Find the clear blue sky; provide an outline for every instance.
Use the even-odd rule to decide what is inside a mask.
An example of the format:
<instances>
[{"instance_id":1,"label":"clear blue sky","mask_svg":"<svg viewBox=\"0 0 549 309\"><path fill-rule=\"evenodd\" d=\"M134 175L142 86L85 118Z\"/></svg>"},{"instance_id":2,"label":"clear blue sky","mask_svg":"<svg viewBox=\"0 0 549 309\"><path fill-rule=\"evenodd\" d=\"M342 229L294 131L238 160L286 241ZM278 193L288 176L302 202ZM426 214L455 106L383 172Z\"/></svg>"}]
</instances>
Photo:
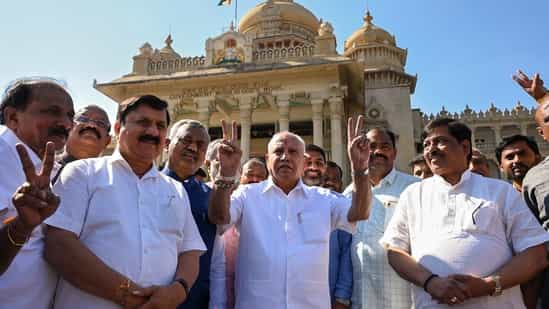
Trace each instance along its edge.
<instances>
[{"instance_id":1,"label":"clear blue sky","mask_svg":"<svg viewBox=\"0 0 549 309\"><path fill-rule=\"evenodd\" d=\"M106 107L112 118L116 104L92 88L93 78L104 83L131 71L132 57L146 40L159 49L171 28L175 50L185 56L203 55L206 39L220 34L228 25L233 15L233 7L217 7L218 0L166 0L146 1L142 0L46 1L19 1L7 0L2 3L2 17L0 21L0 84L3 88L9 81L22 76L50 76L67 81L77 107L93 103ZM529 73L540 72L549 81L549 0L518 1L514 0L370 0L369 4L375 23L395 35L399 46L408 49L407 73L418 74L418 84L411 104L427 112L437 112L443 104L451 111L461 111L467 103L474 109L487 109L491 101L501 108L510 108L519 100L530 108L534 103L511 81L511 74L519 67ZM361 26L366 4L366 0L299 0L298 2L311 10L316 16L332 23L335 28L340 52L344 40ZM255 0L239 0L239 16L260 2Z\"/></svg>"}]
</instances>

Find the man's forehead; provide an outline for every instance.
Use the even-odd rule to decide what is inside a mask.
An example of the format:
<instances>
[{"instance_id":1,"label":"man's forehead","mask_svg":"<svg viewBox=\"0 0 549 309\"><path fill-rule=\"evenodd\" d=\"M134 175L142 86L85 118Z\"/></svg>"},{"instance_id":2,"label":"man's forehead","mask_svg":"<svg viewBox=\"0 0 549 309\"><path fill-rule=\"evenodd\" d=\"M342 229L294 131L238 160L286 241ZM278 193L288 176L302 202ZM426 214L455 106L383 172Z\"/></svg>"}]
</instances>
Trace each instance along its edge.
<instances>
[{"instance_id":1,"label":"man's forehead","mask_svg":"<svg viewBox=\"0 0 549 309\"><path fill-rule=\"evenodd\" d=\"M188 124L183 124L183 125L179 127L176 133L176 138L192 137L196 139L208 140L209 136L207 132L202 128L196 126L192 126Z\"/></svg>"},{"instance_id":2,"label":"man's forehead","mask_svg":"<svg viewBox=\"0 0 549 309\"><path fill-rule=\"evenodd\" d=\"M516 152L519 151L525 150L529 150L533 152L527 144L523 141L517 141L510 144L503 148L502 153Z\"/></svg>"},{"instance_id":3,"label":"man's forehead","mask_svg":"<svg viewBox=\"0 0 549 309\"><path fill-rule=\"evenodd\" d=\"M99 118L103 120L109 121L108 116L105 111L102 110L97 108L92 107L90 108L86 107L78 112L77 115L77 116L82 115L89 117Z\"/></svg>"}]
</instances>

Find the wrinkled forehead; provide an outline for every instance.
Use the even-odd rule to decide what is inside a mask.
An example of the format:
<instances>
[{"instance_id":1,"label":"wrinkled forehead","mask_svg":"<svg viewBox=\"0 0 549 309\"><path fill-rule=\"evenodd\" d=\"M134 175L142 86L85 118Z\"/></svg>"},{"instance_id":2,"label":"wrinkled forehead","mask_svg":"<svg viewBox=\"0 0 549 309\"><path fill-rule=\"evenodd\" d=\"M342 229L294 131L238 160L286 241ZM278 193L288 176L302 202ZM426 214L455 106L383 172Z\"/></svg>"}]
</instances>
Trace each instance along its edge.
<instances>
[{"instance_id":1,"label":"wrinkled forehead","mask_svg":"<svg viewBox=\"0 0 549 309\"><path fill-rule=\"evenodd\" d=\"M200 140L202 141L209 142L209 135L204 128L196 126L194 126L190 124L183 124L178 128L174 137L175 139L179 139L187 137L190 137L196 140Z\"/></svg>"},{"instance_id":2,"label":"wrinkled forehead","mask_svg":"<svg viewBox=\"0 0 549 309\"><path fill-rule=\"evenodd\" d=\"M103 110L99 108L95 107L85 107L81 109L74 115L76 116L85 115L83 116L89 117L94 119L98 119L108 122L106 123L110 123L109 120L107 113Z\"/></svg>"},{"instance_id":3,"label":"wrinkled forehead","mask_svg":"<svg viewBox=\"0 0 549 309\"><path fill-rule=\"evenodd\" d=\"M275 136L271 142L269 143L269 147L268 152L271 153L276 149L279 148L296 150L304 154L305 152L305 145L296 137L292 135L288 134L282 134L284 135Z\"/></svg>"}]
</instances>

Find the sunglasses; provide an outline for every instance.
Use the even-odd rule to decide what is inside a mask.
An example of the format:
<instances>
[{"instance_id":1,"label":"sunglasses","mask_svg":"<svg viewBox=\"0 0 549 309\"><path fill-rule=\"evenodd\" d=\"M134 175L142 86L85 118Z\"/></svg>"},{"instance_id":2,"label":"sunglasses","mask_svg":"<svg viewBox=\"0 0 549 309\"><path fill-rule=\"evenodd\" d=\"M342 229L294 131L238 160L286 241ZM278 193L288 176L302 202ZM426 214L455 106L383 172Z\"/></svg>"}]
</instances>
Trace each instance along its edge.
<instances>
[{"instance_id":1,"label":"sunglasses","mask_svg":"<svg viewBox=\"0 0 549 309\"><path fill-rule=\"evenodd\" d=\"M83 115L80 115L74 118L74 120L75 123L83 124L92 123L96 125L96 126L105 130L108 131L110 130L110 124L107 122L102 120L98 120L92 119L88 117Z\"/></svg>"}]
</instances>

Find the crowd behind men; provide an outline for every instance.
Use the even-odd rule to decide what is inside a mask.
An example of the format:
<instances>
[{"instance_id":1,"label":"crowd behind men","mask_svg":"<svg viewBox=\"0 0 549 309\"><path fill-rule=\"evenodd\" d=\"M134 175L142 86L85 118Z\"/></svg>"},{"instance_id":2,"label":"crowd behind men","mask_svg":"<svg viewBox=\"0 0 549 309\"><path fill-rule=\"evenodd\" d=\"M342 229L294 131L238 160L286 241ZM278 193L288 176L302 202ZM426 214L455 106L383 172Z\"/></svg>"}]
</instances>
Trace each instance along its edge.
<instances>
[{"instance_id":1,"label":"crowd behind men","mask_svg":"<svg viewBox=\"0 0 549 309\"><path fill-rule=\"evenodd\" d=\"M48 79L20 79L7 88L0 106L0 166L3 172L0 182L0 307L19 308L441 308L549 308L549 281L547 268L549 174L536 142L531 137L516 135L503 138L495 153L501 171L512 184L491 178L485 155L472 148L471 130L454 119L437 119L425 126L423 155L410 162L410 174L395 169L397 137L389 128L368 128L362 116L348 119L347 147L353 182L343 191L342 168L328 159L323 147L305 143L301 137L290 132L279 132L270 139L265 158L252 158L241 165L242 153L237 142L237 124L222 121L223 138L211 141L206 126L195 120L181 120L171 125L167 102L151 95L130 98L121 103L113 126L102 108L90 104L75 113L71 96L61 83ZM540 136L549 141L549 94L538 74L531 79L519 70L513 79L539 103L535 118ZM101 156L111 139L111 126L118 145L111 156ZM165 150L169 156L161 169L156 164L157 157ZM198 178L205 168L210 180L206 183Z\"/></svg>"}]
</instances>

